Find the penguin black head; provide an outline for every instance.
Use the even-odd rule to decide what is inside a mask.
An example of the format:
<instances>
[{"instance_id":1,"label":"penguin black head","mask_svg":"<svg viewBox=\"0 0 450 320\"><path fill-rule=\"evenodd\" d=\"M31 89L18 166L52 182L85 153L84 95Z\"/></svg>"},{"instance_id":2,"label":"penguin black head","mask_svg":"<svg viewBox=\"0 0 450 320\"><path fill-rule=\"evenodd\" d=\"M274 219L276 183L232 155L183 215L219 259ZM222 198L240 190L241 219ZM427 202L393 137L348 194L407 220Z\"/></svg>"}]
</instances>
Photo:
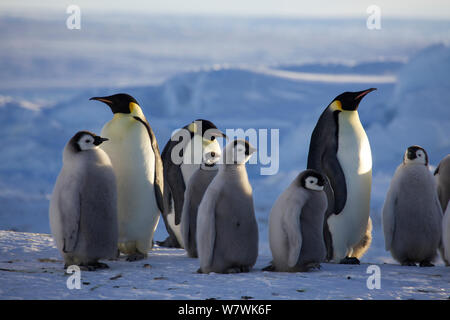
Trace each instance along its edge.
<instances>
[{"instance_id":1,"label":"penguin black head","mask_svg":"<svg viewBox=\"0 0 450 320\"><path fill-rule=\"evenodd\" d=\"M108 141L109 139L98 136L88 131L79 131L73 136L69 142L69 144L74 152L79 152L88 150L96 148L98 146L105 141Z\"/></svg>"},{"instance_id":2,"label":"penguin black head","mask_svg":"<svg viewBox=\"0 0 450 320\"><path fill-rule=\"evenodd\" d=\"M251 149L249 142L245 140L235 140L233 143L234 149L240 152L244 151L244 147L245 149L245 154L246 156L250 155L250 147Z\"/></svg>"},{"instance_id":3,"label":"penguin black head","mask_svg":"<svg viewBox=\"0 0 450 320\"><path fill-rule=\"evenodd\" d=\"M119 113L129 114L132 112L132 108L131 103L133 103L137 105L139 105L137 101L131 96L127 94L123 93L118 93L120 94L115 94L110 96L100 97L93 97L88 100L95 100L103 102L109 106L114 114Z\"/></svg>"},{"instance_id":4,"label":"penguin black head","mask_svg":"<svg viewBox=\"0 0 450 320\"><path fill-rule=\"evenodd\" d=\"M322 174L315 170L309 169L308 169L304 171L299 175L300 181L300 185L304 188L310 190L317 191L321 191L323 190L326 183L326 180Z\"/></svg>"},{"instance_id":5,"label":"penguin black head","mask_svg":"<svg viewBox=\"0 0 450 320\"><path fill-rule=\"evenodd\" d=\"M188 129L191 133L191 135L196 134L200 134L201 132L201 136L205 139L212 141L214 141L217 137L221 137L226 138L227 136L216 127L211 121L202 119L197 119L187 126Z\"/></svg>"},{"instance_id":6,"label":"penguin black head","mask_svg":"<svg viewBox=\"0 0 450 320\"><path fill-rule=\"evenodd\" d=\"M427 166L428 166L428 156L426 151L422 147L415 145L408 147L406 151L405 152L403 162L406 164L421 164Z\"/></svg>"},{"instance_id":7,"label":"penguin black head","mask_svg":"<svg viewBox=\"0 0 450 320\"><path fill-rule=\"evenodd\" d=\"M331 104L332 105L337 109L339 110L352 111L356 111L358 108L360 102L363 98L365 96L369 93L377 89L375 88L371 88L369 89L357 92L345 92L336 97Z\"/></svg>"},{"instance_id":8,"label":"penguin black head","mask_svg":"<svg viewBox=\"0 0 450 320\"><path fill-rule=\"evenodd\" d=\"M256 152L257 149L251 145L248 141L241 139L237 139L227 145L225 149L225 164L243 164L247 162L250 158L252 154Z\"/></svg>"}]
</instances>

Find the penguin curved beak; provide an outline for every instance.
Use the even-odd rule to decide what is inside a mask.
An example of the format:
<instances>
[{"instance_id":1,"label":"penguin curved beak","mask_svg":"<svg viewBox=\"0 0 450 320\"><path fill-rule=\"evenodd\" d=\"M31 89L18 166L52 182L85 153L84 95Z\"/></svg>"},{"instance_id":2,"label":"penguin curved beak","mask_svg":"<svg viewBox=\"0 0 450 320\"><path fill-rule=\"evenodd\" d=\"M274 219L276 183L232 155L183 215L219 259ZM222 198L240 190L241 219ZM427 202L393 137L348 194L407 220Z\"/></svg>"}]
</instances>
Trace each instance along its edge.
<instances>
[{"instance_id":1,"label":"penguin curved beak","mask_svg":"<svg viewBox=\"0 0 450 320\"><path fill-rule=\"evenodd\" d=\"M375 88L372 88L358 92L354 93L356 94L356 97L354 99L359 102L360 101L361 101L364 96L373 91L378 90Z\"/></svg>"},{"instance_id":2,"label":"penguin curved beak","mask_svg":"<svg viewBox=\"0 0 450 320\"><path fill-rule=\"evenodd\" d=\"M257 151L257 148L253 147L254 146L249 146L248 151L249 152L245 154L247 155L251 155Z\"/></svg>"},{"instance_id":3,"label":"penguin curved beak","mask_svg":"<svg viewBox=\"0 0 450 320\"><path fill-rule=\"evenodd\" d=\"M355 111L357 110L362 99L369 93L377 89L375 88L370 88L365 90L356 92L345 92L337 97L335 100L337 100L341 102L342 108L343 110L348 111Z\"/></svg>"},{"instance_id":4,"label":"penguin curved beak","mask_svg":"<svg viewBox=\"0 0 450 320\"><path fill-rule=\"evenodd\" d=\"M95 136L93 144L97 146L101 144L105 141L106 141L110 140L108 138L104 138L99 136Z\"/></svg>"},{"instance_id":5,"label":"penguin curved beak","mask_svg":"<svg viewBox=\"0 0 450 320\"><path fill-rule=\"evenodd\" d=\"M108 97L92 97L88 100L94 100L103 102L108 105L110 106L114 103L110 100L106 98Z\"/></svg>"}]
</instances>

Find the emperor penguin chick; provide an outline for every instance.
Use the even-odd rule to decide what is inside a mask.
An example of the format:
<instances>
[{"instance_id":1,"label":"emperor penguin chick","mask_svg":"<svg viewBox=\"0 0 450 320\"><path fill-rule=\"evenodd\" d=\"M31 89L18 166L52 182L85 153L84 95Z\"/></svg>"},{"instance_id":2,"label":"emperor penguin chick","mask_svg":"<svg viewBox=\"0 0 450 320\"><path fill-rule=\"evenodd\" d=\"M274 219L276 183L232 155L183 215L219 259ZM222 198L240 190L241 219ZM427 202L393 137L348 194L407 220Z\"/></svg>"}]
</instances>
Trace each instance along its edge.
<instances>
[{"instance_id":1,"label":"emperor penguin chick","mask_svg":"<svg viewBox=\"0 0 450 320\"><path fill-rule=\"evenodd\" d=\"M115 175L109 158L105 152L97 147L103 142L109 140L87 131L80 131L72 137L65 147L63 154L63 167L58 177L51 197L49 215L52 234L58 248L64 259L66 269L69 265L78 265L88 270L94 270L98 268L108 268L106 264L98 262L99 259L117 258L118 248L117 193Z\"/></svg>"},{"instance_id":2,"label":"emperor penguin chick","mask_svg":"<svg viewBox=\"0 0 450 320\"><path fill-rule=\"evenodd\" d=\"M182 231L184 247L189 257L198 258L196 239L197 218L198 208L205 192L207 188L217 173L218 167L216 164L220 157L213 151L208 153L204 154L204 159L199 169L194 172L188 182L185 193L182 213L181 230Z\"/></svg>"},{"instance_id":3,"label":"emperor penguin chick","mask_svg":"<svg viewBox=\"0 0 450 320\"><path fill-rule=\"evenodd\" d=\"M326 259L326 249L323 234L323 224L328 204L324 186L327 180L319 172L310 169L302 172L298 175L290 185L279 197L275 203L271 211L269 221L269 236L270 246L273 258L273 270L287 272L307 271L312 268L319 268L321 263Z\"/></svg>"},{"instance_id":4,"label":"emperor penguin chick","mask_svg":"<svg viewBox=\"0 0 450 320\"><path fill-rule=\"evenodd\" d=\"M188 182L193 174L200 166L206 153L214 152L219 157L221 153L221 148L216 138L222 137L226 139L226 135L217 128L211 121L203 119L198 119L178 130L173 134L163 149L161 156L164 167L164 208L163 217L168 236L164 241L157 241L157 244L164 247L184 248L181 226L182 213L184 201L184 196Z\"/></svg>"},{"instance_id":5,"label":"emperor penguin chick","mask_svg":"<svg viewBox=\"0 0 450 320\"><path fill-rule=\"evenodd\" d=\"M258 255L258 229L255 214L251 186L249 182L245 164L256 150L247 141L238 139L228 144L223 152L218 173L208 187L198 209L197 226L197 246L200 263L199 272L208 273L212 272L225 273L248 272L255 263Z\"/></svg>"},{"instance_id":6,"label":"emperor penguin chick","mask_svg":"<svg viewBox=\"0 0 450 320\"><path fill-rule=\"evenodd\" d=\"M441 241L442 219L442 210L437 195L434 179L428 168L428 156L425 150L418 146L411 146L406 150L402 164L397 169L391 182L383 208L382 218L386 249L391 252L393 258L403 265L416 265L417 261L422 266L433 266L432 262L435 257Z\"/></svg>"},{"instance_id":7,"label":"emperor penguin chick","mask_svg":"<svg viewBox=\"0 0 450 320\"><path fill-rule=\"evenodd\" d=\"M445 212L447 208L447 205L450 199L450 154L442 159L435 171L434 174L437 180L437 190L442 209Z\"/></svg>"},{"instance_id":8,"label":"emperor penguin chick","mask_svg":"<svg viewBox=\"0 0 450 320\"><path fill-rule=\"evenodd\" d=\"M153 235L158 223L160 214L163 210L163 166L156 138L138 103L132 96L123 93L105 97L95 97L90 99L101 101L109 106L114 115L112 119L104 125L101 135L111 140L102 148L110 157L117 180L118 196L119 242L119 250L127 255L127 261L133 261L145 258L152 246Z\"/></svg>"}]
</instances>

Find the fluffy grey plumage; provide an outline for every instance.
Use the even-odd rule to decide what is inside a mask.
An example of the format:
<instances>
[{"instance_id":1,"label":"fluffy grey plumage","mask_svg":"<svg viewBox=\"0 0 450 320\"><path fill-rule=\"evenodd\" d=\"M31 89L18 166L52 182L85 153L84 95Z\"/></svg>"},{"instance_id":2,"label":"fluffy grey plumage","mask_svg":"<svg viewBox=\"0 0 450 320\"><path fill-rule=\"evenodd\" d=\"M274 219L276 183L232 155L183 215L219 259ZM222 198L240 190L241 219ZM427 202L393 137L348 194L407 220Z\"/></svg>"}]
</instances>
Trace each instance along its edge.
<instances>
[{"instance_id":1,"label":"fluffy grey plumage","mask_svg":"<svg viewBox=\"0 0 450 320\"><path fill-rule=\"evenodd\" d=\"M187 252L188 256L194 258L198 257L196 239L197 218L198 208L207 188L217 173L218 169L217 165L206 166L203 164L192 176L189 181L185 192L181 223L184 247Z\"/></svg>"},{"instance_id":2,"label":"fluffy grey plumage","mask_svg":"<svg viewBox=\"0 0 450 320\"><path fill-rule=\"evenodd\" d=\"M442 208L445 213L447 206L450 199L450 154L442 159L434 173L437 179L437 187L438 195Z\"/></svg>"},{"instance_id":3,"label":"fluffy grey plumage","mask_svg":"<svg viewBox=\"0 0 450 320\"><path fill-rule=\"evenodd\" d=\"M200 272L207 273L212 272L223 273L246 272L255 264L258 253L258 230L255 215L251 186L248 179L245 163L256 149L243 140L236 140L228 144L223 155L219 171L207 189L198 209L197 226L197 246L200 263Z\"/></svg>"},{"instance_id":4,"label":"fluffy grey plumage","mask_svg":"<svg viewBox=\"0 0 450 320\"><path fill-rule=\"evenodd\" d=\"M442 226L442 242L441 255L447 266L450 266L450 200L447 205L447 208L444 215Z\"/></svg>"},{"instance_id":5,"label":"fluffy grey plumage","mask_svg":"<svg viewBox=\"0 0 450 320\"><path fill-rule=\"evenodd\" d=\"M414 265L417 261L423 266L430 266L437 253L441 238L441 232L442 210L438 200L435 183L429 170L426 152L421 147L413 146L406 151L404 161L397 169L391 182L383 208L383 227L385 238L386 250L390 251L393 257L403 265Z\"/></svg>"},{"instance_id":6,"label":"fluffy grey plumage","mask_svg":"<svg viewBox=\"0 0 450 320\"><path fill-rule=\"evenodd\" d=\"M300 272L307 271L312 268L319 267L320 263L324 261L326 257L326 249L323 234L323 224L328 204L324 186L327 180L321 174L314 170L305 170L299 174L291 184L279 197L271 210L269 222L269 234L270 246L273 258L272 264L275 271ZM312 182L305 183L310 180Z\"/></svg>"},{"instance_id":7,"label":"fluffy grey plumage","mask_svg":"<svg viewBox=\"0 0 450 320\"><path fill-rule=\"evenodd\" d=\"M118 253L118 231L116 181L110 160L106 153L96 146L105 140L87 131L83 131L76 134L65 147L63 157L63 167L57 179L50 203L50 220L52 233L57 246L64 260L66 266L75 264L91 269L107 266L98 262L99 259L114 258Z\"/></svg>"}]
</instances>

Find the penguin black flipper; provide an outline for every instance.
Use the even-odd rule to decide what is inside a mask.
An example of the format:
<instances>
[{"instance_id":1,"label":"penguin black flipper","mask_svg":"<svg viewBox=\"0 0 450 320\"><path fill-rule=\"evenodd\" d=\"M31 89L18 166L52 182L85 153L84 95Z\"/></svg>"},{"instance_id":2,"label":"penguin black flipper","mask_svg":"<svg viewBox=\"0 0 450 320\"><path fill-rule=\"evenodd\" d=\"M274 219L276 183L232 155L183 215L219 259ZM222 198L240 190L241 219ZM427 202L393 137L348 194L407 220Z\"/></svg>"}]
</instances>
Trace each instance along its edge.
<instances>
[{"instance_id":1,"label":"penguin black flipper","mask_svg":"<svg viewBox=\"0 0 450 320\"><path fill-rule=\"evenodd\" d=\"M330 185L332 189L331 196L333 200L334 206L333 214L338 214L342 211L345 206L347 197L347 192L345 176L336 155L328 152L323 156L323 171L329 179Z\"/></svg>"},{"instance_id":2,"label":"penguin black flipper","mask_svg":"<svg viewBox=\"0 0 450 320\"><path fill-rule=\"evenodd\" d=\"M345 206L347 195L345 176L337 158L338 144L338 117L339 111L333 111L328 107L321 115L317 124L312 133L308 157L307 169L314 169L327 176L330 183L326 184L325 190L328 200L327 218L330 214L339 214ZM336 185L345 186L337 189Z\"/></svg>"},{"instance_id":3,"label":"penguin black flipper","mask_svg":"<svg viewBox=\"0 0 450 320\"><path fill-rule=\"evenodd\" d=\"M433 174L433 175L437 175L439 172L440 167L440 163L439 163Z\"/></svg>"},{"instance_id":4,"label":"penguin black flipper","mask_svg":"<svg viewBox=\"0 0 450 320\"><path fill-rule=\"evenodd\" d=\"M161 212L164 212L164 205L163 194L164 186L163 165L158 144L154 133L147 121L135 116L133 118L141 123L145 126L148 133L151 141L151 145L153 152L155 156L155 168L154 187L155 195L157 202L158 207Z\"/></svg>"},{"instance_id":5,"label":"penguin black flipper","mask_svg":"<svg viewBox=\"0 0 450 320\"><path fill-rule=\"evenodd\" d=\"M183 178L182 172L179 166L172 166L168 172L168 180L172 183L170 184L171 194L174 202L175 222L176 226L180 224L181 220L182 209L184 201L184 192L186 188ZM176 194L176 196L173 195Z\"/></svg>"},{"instance_id":6,"label":"penguin black flipper","mask_svg":"<svg viewBox=\"0 0 450 320\"><path fill-rule=\"evenodd\" d=\"M165 173L164 177L167 181L170 193L166 199L166 205L168 201L170 206L173 198L175 217L175 224L178 225L181 223L181 215L183 211L184 195L186 188L186 184L184 180L183 173L181 170L181 165L173 163L171 155L172 149L180 143L185 144L184 137L182 134L177 140L170 139L165 146L162 154L162 158L164 162ZM183 155L183 149L181 149L179 155L182 159ZM188 130L188 125L180 129L181 130ZM171 210L167 210L168 214ZM192 132L191 137L192 139Z\"/></svg>"},{"instance_id":7,"label":"penguin black flipper","mask_svg":"<svg viewBox=\"0 0 450 320\"><path fill-rule=\"evenodd\" d=\"M163 213L163 218L166 229L169 235L164 241L157 241L157 244L164 247L171 247L180 248L181 246L178 241L176 236L169 225L168 216L172 209L175 213L175 221L181 221L181 212L184 200L184 193L185 185L180 166L174 163L171 158L172 149L180 142L170 139L165 146L161 155L163 163L165 184L164 187L164 206L165 210ZM179 210L179 219L176 218L177 213ZM175 208L171 208L173 204Z\"/></svg>"}]
</instances>

